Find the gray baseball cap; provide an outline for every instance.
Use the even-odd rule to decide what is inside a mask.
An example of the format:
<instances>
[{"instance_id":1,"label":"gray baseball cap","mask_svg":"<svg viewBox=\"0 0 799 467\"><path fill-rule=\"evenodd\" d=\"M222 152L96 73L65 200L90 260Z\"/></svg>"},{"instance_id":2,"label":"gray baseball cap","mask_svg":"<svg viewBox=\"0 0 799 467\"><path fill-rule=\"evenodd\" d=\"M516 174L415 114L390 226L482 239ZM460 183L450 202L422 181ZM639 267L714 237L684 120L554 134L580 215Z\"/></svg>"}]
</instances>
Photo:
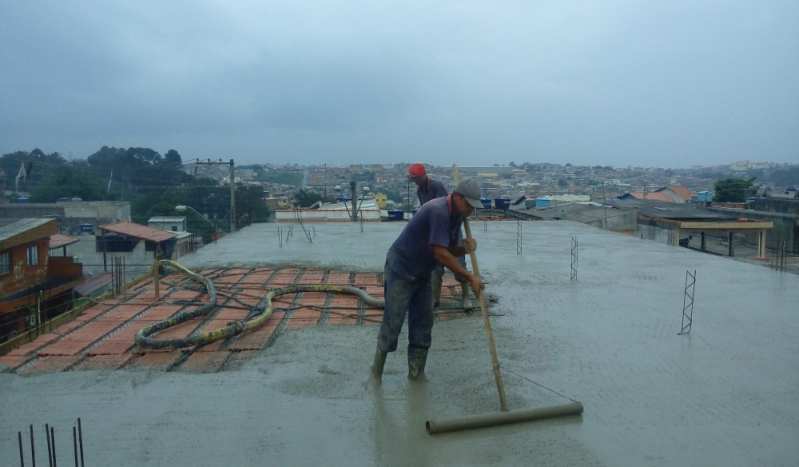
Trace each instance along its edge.
<instances>
[{"instance_id":1,"label":"gray baseball cap","mask_svg":"<svg viewBox=\"0 0 799 467\"><path fill-rule=\"evenodd\" d=\"M460 181L456 187L455 191L462 195L468 202L472 206L476 208L483 208L481 201L480 203L481 189L479 183L475 178L468 178Z\"/></svg>"}]
</instances>

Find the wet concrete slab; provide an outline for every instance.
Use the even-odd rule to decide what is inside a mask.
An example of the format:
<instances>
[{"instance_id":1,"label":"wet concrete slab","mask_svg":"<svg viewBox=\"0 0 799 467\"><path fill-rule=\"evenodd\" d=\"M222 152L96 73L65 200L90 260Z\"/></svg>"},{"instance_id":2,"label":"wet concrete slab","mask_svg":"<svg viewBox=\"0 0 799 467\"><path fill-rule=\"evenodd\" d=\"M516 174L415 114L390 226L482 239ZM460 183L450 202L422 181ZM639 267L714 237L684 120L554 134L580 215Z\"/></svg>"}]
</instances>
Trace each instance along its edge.
<instances>
[{"instance_id":1,"label":"wet concrete slab","mask_svg":"<svg viewBox=\"0 0 799 467\"><path fill-rule=\"evenodd\" d=\"M25 376L0 373L0 465L17 463L16 431L49 423L65 431L82 416L87 457L99 465L205 465L213 463L240 465L608 465L727 465L799 465L799 311L799 276L567 222L525 222L522 255L517 255L516 222L475 223L479 262L491 292L501 297L491 314L510 409L532 408L579 400L586 406L583 416L434 436L425 433L424 420L496 412L499 406L481 319L442 320L435 325L425 384L408 382L404 346L388 357L383 386L377 391L364 384L374 349L375 326L319 326L293 330L262 351L246 362L231 354L221 365L238 370L207 374L145 370L83 371ZM298 232L279 248L276 224L248 227L184 259L184 265L210 271L220 267L293 266L380 272L386 250L403 225L382 223L365 225L317 224L312 245ZM686 270L698 271L692 333L679 337ZM570 281L570 244L573 236L579 237L578 280ZM162 368L166 354L150 353L140 359L140 368ZM196 356L218 362L220 355Z\"/></svg>"}]
</instances>

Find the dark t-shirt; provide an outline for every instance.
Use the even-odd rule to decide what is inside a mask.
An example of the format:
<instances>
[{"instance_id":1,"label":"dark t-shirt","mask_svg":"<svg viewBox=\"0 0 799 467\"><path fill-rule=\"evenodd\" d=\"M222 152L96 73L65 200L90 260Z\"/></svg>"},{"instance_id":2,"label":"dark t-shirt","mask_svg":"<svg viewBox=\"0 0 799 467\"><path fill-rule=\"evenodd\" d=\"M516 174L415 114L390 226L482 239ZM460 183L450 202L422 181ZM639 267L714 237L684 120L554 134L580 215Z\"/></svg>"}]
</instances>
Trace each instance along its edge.
<instances>
[{"instance_id":1,"label":"dark t-shirt","mask_svg":"<svg viewBox=\"0 0 799 467\"><path fill-rule=\"evenodd\" d=\"M411 219L390 248L386 258L390 266L399 276L421 278L431 273L437 264L434 255L434 245L438 245L448 248L457 244L457 240L463 220L462 216L452 213L449 204L449 197L435 199L423 205Z\"/></svg>"},{"instance_id":2,"label":"dark t-shirt","mask_svg":"<svg viewBox=\"0 0 799 467\"><path fill-rule=\"evenodd\" d=\"M428 183L426 189L419 187L417 189L417 196L420 201L420 205L423 205L432 200L437 198L446 197L448 193L442 182L432 179L428 176Z\"/></svg>"}]
</instances>

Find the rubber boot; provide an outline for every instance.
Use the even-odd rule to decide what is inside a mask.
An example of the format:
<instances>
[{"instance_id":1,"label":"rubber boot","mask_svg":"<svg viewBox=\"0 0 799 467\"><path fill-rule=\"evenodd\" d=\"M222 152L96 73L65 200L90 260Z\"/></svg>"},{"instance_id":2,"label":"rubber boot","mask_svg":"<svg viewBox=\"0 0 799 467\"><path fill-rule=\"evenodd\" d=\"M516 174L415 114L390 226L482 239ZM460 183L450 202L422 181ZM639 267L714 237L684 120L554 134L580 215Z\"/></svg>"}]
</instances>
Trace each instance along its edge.
<instances>
[{"instance_id":1,"label":"rubber boot","mask_svg":"<svg viewBox=\"0 0 799 467\"><path fill-rule=\"evenodd\" d=\"M408 378L415 381L424 381L426 378L424 371L428 350L423 348L415 347L408 345L408 363L409 371Z\"/></svg>"},{"instance_id":2,"label":"rubber boot","mask_svg":"<svg viewBox=\"0 0 799 467\"><path fill-rule=\"evenodd\" d=\"M441 287L442 289L443 278L434 270L431 275L432 279L433 297L433 307L439 307L440 305Z\"/></svg>"},{"instance_id":3,"label":"rubber boot","mask_svg":"<svg viewBox=\"0 0 799 467\"><path fill-rule=\"evenodd\" d=\"M462 290L461 305L464 310L468 310L472 308L472 304L470 298L470 286L468 282L463 282L460 284Z\"/></svg>"},{"instance_id":4,"label":"rubber boot","mask_svg":"<svg viewBox=\"0 0 799 467\"><path fill-rule=\"evenodd\" d=\"M379 385L382 380L382 376L386 359L388 352L383 352L378 348L375 353L373 365L371 368L371 373L370 377L371 381Z\"/></svg>"}]
</instances>

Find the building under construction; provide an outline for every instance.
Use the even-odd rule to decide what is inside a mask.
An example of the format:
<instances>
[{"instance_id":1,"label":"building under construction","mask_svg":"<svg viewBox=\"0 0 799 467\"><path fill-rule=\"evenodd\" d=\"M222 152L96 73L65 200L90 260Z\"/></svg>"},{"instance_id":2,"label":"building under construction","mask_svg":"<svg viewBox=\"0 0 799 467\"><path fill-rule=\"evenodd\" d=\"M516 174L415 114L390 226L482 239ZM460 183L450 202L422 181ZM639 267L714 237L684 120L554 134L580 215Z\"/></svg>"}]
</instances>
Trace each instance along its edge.
<instances>
[{"instance_id":1,"label":"building under construction","mask_svg":"<svg viewBox=\"0 0 799 467\"><path fill-rule=\"evenodd\" d=\"M86 465L422 465L660 465L791 466L799 464L799 409L799 275L566 221L474 222L478 262L492 302L490 317L510 410L539 407L577 400L585 406L583 415L432 436L425 431L426 420L494 412L500 409L481 314L457 309L457 284L450 278L437 315L424 384L408 381L403 332L400 349L388 357L381 388L367 385L381 311L350 295L304 292L275 298L273 315L261 328L205 345L175 351L138 348L133 338L141 328L209 302L208 293L177 270L163 269L155 282L152 275L124 285L66 323L5 352L1 359L0 466L19 463L18 433L23 442L25 461L30 463L29 426L34 425L37 463L47 462L44 423L55 428L59 463L72 459L71 427L80 416ZM218 293L217 305L210 313L155 334L163 338L183 338L220 328L263 312L267 291L292 284L335 284L356 286L379 299L385 254L404 222L307 224L254 224L180 259L182 264L211 280ZM688 289L686 272L697 281Z\"/></svg>"}]
</instances>

